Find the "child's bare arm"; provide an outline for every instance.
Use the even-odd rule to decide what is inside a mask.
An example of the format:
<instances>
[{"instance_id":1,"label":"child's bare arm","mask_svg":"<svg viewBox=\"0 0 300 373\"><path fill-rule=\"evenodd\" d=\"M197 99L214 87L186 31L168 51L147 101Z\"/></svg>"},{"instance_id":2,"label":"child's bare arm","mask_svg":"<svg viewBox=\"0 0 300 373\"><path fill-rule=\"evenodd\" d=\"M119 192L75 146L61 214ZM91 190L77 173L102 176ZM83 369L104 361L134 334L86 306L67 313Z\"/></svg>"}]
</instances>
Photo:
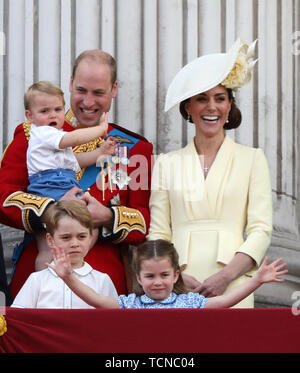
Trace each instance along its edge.
<instances>
[{"instance_id":1,"label":"child's bare arm","mask_svg":"<svg viewBox=\"0 0 300 373\"><path fill-rule=\"evenodd\" d=\"M70 132L67 132L62 138L59 144L59 148L62 149L72 146L71 147L83 144L95 139L101 136L105 136L107 134L108 124L108 113L103 113L100 119L100 124L92 127L84 128L80 128Z\"/></svg>"},{"instance_id":2,"label":"child's bare arm","mask_svg":"<svg viewBox=\"0 0 300 373\"><path fill-rule=\"evenodd\" d=\"M107 296L103 296L97 293L91 288L82 282L72 274L63 279L64 281L71 290L85 302L91 306L97 308L120 308L118 300L112 297Z\"/></svg>"},{"instance_id":3,"label":"child's bare arm","mask_svg":"<svg viewBox=\"0 0 300 373\"><path fill-rule=\"evenodd\" d=\"M99 149L101 148L98 148L94 150L89 152L77 153L74 154L77 160L80 167L82 168L90 166L96 163L97 160L99 156Z\"/></svg>"},{"instance_id":4,"label":"child's bare arm","mask_svg":"<svg viewBox=\"0 0 300 373\"><path fill-rule=\"evenodd\" d=\"M109 137L106 141L102 143L100 147L92 151L88 152L80 153L76 153L74 154L81 168L86 167L87 167L94 164L99 160L105 159L106 156L110 155L115 154L116 150L119 145L116 140L112 137Z\"/></svg>"},{"instance_id":5,"label":"child's bare arm","mask_svg":"<svg viewBox=\"0 0 300 373\"><path fill-rule=\"evenodd\" d=\"M57 274L67 285L71 290L85 302L93 307L98 308L120 308L118 300L112 297L107 296L103 296L97 293L91 288L79 280L72 272L71 264L70 259L63 249L52 246L52 253L55 264L53 265L46 263L49 267L53 269Z\"/></svg>"},{"instance_id":6,"label":"child's bare arm","mask_svg":"<svg viewBox=\"0 0 300 373\"><path fill-rule=\"evenodd\" d=\"M219 296L208 298L205 307L210 308L225 308L233 306L249 295L264 283L271 282L283 282L284 279L276 277L282 275L288 272L287 268L286 270L281 270L288 265L285 263L279 264L282 260L281 258L268 265L268 257L266 257L263 262L256 274L246 282L233 288L227 293Z\"/></svg>"}]
</instances>

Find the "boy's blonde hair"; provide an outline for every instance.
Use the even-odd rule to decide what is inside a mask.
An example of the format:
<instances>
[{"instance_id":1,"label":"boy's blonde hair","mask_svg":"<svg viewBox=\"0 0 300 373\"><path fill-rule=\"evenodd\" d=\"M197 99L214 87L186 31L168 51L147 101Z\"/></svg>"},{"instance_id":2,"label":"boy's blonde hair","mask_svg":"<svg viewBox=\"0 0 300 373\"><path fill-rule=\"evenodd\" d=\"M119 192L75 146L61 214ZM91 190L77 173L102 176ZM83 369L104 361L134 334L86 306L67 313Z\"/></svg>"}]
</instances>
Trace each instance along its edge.
<instances>
[{"instance_id":1,"label":"boy's blonde hair","mask_svg":"<svg viewBox=\"0 0 300 373\"><path fill-rule=\"evenodd\" d=\"M81 225L87 228L92 235L93 223L91 215L86 206L83 202L72 200L64 200L53 203L49 206L43 216L43 221L46 227L46 231L53 236L53 235L57 228L60 220L64 217L67 216L78 221Z\"/></svg>"},{"instance_id":2,"label":"boy's blonde hair","mask_svg":"<svg viewBox=\"0 0 300 373\"><path fill-rule=\"evenodd\" d=\"M179 263L179 257L177 252L174 246L171 242L161 239L146 241L144 243L133 249L132 262L132 266L133 270L136 275L140 273L141 269L141 265L142 261L155 258L169 258L174 272L179 271L180 273L177 281L174 285L173 292L177 294L187 293L189 290L185 287L180 268ZM138 295L142 295L144 292L141 286L138 282L134 280L134 292Z\"/></svg>"},{"instance_id":3,"label":"boy's blonde hair","mask_svg":"<svg viewBox=\"0 0 300 373\"><path fill-rule=\"evenodd\" d=\"M65 105L64 94L60 87L48 81L40 81L31 85L27 90L24 95L24 104L25 110L30 110L30 106L32 102L33 97L37 94L40 93L45 93L50 95L59 97L62 99L63 105Z\"/></svg>"}]
</instances>

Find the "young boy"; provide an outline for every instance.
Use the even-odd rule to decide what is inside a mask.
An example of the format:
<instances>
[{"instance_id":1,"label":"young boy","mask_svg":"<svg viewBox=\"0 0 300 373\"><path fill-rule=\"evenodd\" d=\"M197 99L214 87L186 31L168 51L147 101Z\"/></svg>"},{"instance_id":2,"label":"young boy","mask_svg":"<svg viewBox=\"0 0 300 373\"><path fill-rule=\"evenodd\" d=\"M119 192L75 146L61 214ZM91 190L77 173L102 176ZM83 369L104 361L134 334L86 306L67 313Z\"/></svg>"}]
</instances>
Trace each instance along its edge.
<instances>
[{"instance_id":1,"label":"young boy","mask_svg":"<svg viewBox=\"0 0 300 373\"><path fill-rule=\"evenodd\" d=\"M109 276L93 269L88 263L84 262L84 257L87 253L89 248L93 227L92 218L87 208L83 202L70 200L56 202L49 206L45 222L47 231L46 236L47 241L50 247L59 247L64 250L70 261L72 272L77 279L97 292L117 299L117 292ZM48 268L31 274L17 295L11 307L28 308L93 308L76 295L71 290L51 268Z\"/></svg>"},{"instance_id":2,"label":"young boy","mask_svg":"<svg viewBox=\"0 0 300 373\"><path fill-rule=\"evenodd\" d=\"M58 86L46 81L40 81L30 86L24 96L25 115L31 123L30 136L27 153L27 164L29 179L29 184L27 191L37 195L51 197L58 201L68 190L75 186L80 187L76 179L76 174L81 168L89 166L106 157L106 156L114 154L118 145L115 139L109 138L96 150L84 153L74 154L72 147L86 143L101 136L106 135L108 126L108 113L104 113L98 126L91 127L69 132L65 132L61 130L65 119L65 105L63 92ZM51 255L43 234L36 236L39 252L36 260L35 269L40 270L45 268L45 262L51 260Z\"/></svg>"}]
</instances>

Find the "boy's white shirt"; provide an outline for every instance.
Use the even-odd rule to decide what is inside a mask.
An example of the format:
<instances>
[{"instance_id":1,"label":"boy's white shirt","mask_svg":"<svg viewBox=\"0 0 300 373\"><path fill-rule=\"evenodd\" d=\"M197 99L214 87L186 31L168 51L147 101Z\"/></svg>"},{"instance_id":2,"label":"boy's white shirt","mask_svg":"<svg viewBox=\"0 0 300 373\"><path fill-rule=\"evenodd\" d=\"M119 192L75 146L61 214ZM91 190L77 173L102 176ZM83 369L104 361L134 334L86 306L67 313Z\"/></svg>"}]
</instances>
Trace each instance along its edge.
<instances>
[{"instance_id":1,"label":"boy's white shirt","mask_svg":"<svg viewBox=\"0 0 300 373\"><path fill-rule=\"evenodd\" d=\"M17 295L11 307L22 308L62 308L64 309L95 308L90 306L70 290L70 289L56 273L50 267L41 271L35 272L30 275ZM73 269L74 275L81 281L93 289L99 294L113 297L117 299L118 295L112 281L108 275L93 269L88 263L84 262L83 266L79 268Z\"/></svg>"},{"instance_id":2,"label":"boy's white shirt","mask_svg":"<svg viewBox=\"0 0 300 373\"><path fill-rule=\"evenodd\" d=\"M36 173L45 170L54 169L58 168L74 170L76 173L80 171L80 167L71 147L64 149L59 149L59 144L62 138L67 133L62 130L59 130L54 127L48 126L36 126L35 124L31 124L30 137L27 152L27 165L29 177Z\"/></svg>"}]
</instances>

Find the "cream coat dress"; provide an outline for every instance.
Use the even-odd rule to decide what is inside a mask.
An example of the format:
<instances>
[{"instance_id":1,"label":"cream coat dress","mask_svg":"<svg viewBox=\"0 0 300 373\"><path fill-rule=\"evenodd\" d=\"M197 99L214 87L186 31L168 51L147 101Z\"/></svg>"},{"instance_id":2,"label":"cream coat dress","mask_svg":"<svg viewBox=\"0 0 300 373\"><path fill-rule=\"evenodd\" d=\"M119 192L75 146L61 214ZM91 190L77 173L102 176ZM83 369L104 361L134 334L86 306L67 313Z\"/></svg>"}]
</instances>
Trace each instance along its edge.
<instances>
[{"instance_id":1,"label":"cream coat dress","mask_svg":"<svg viewBox=\"0 0 300 373\"><path fill-rule=\"evenodd\" d=\"M150 202L151 219L148 240L163 239L173 242L179 254L180 264L185 273L194 276L200 283L213 274L219 271L232 260L237 251L247 254L255 260L256 266L249 272L232 282L226 291L231 287L246 280L254 273L263 258L270 243L272 228L272 199L268 164L262 150L237 144L230 137L226 136L205 179L199 157L193 141L182 149L165 154L159 156L154 165L152 177L152 186ZM254 307L254 297L252 293L235 307Z\"/></svg>"}]
</instances>

